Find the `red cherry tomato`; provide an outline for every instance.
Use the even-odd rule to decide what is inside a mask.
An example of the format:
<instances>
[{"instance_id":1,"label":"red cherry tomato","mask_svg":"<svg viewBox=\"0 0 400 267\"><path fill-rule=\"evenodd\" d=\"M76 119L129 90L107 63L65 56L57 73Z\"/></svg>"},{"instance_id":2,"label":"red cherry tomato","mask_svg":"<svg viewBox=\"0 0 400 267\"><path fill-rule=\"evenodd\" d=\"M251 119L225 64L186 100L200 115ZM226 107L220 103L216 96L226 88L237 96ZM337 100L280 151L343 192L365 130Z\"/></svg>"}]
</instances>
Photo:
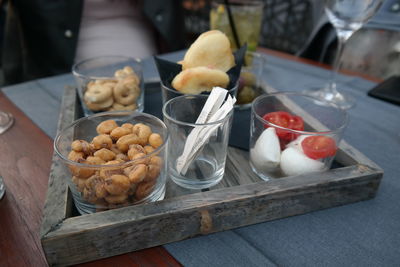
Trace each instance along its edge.
<instances>
[{"instance_id":1,"label":"red cherry tomato","mask_svg":"<svg viewBox=\"0 0 400 267\"><path fill-rule=\"evenodd\" d=\"M276 125L289 129L296 130L300 130L300 131L304 130L304 124L303 119L299 116L292 116L290 113L283 111L274 112L268 113L263 116L263 119L268 121ZM293 133L290 131L284 129L276 128L276 132L281 144L281 148L284 149L287 144L297 138L298 134ZM268 125L265 125L265 129L269 127Z\"/></svg>"},{"instance_id":2,"label":"red cherry tomato","mask_svg":"<svg viewBox=\"0 0 400 267\"><path fill-rule=\"evenodd\" d=\"M304 123L303 119L299 116L292 116L291 121L290 119L290 124L289 128L295 130L304 131Z\"/></svg>"},{"instance_id":3,"label":"red cherry tomato","mask_svg":"<svg viewBox=\"0 0 400 267\"><path fill-rule=\"evenodd\" d=\"M290 121L292 117L288 112L282 111L275 111L277 112L272 112L268 113L263 116L263 119L268 121L276 125L281 126L287 128L289 125Z\"/></svg>"},{"instance_id":4,"label":"red cherry tomato","mask_svg":"<svg viewBox=\"0 0 400 267\"><path fill-rule=\"evenodd\" d=\"M288 128L290 123L291 117L291 116L288 112L280 111L276 111L278 112L273 112L265 114L263 117L264 120L268 121L273 124L286 128ZM287 135L291 133L283 129L277 128L276 129L276 133L278 137L282 140L286 140L287 139ZM267 125L265 125L265 129L266 128L270 127Z\"/></svg>"},{"instance_id":5,"label":"red cherry tomato","mask_svg":"<svg viewBox=\"0 0 400 267\"><path fill-rule=\"evenodd\" d=\"M310 136L306 138L302 141L301 145L306 156L313 159L319 159L328 157L336 155L335 154L337 149L335 140L329 137L325 136Z\"/></svg>"}]
</instances>

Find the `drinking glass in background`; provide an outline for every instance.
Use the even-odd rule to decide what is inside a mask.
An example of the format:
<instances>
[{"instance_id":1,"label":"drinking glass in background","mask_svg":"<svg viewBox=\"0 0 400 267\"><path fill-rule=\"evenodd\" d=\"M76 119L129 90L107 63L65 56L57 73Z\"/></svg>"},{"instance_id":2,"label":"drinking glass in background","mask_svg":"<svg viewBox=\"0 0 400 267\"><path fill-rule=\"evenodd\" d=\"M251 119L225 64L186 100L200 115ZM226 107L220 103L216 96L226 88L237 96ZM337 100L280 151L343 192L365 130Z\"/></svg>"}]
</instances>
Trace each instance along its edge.
<instances>
[{"instance_id":1,"label":"drinking glass in background","mask_svg":"<svg viewBox=\"0 0 400 267\"><path fill-rule=\"evenodd\" d=\"M263 1L249 0L250 1L240 0L232 0L234 1L212 1L210 15L210 27L213 31L215 29L224 32L228 37L234 50L247 43L248 51L255 51L258 45L260 35L263 12ZM229 2L229 6L226 5Z\"/></svg>"},{"instance_id":2,"label":"drinking glass in background","mask_svg":"<svg viewBox=\"0 0 400 267\"><path fill-rule=\"evenodd\" d=\"M355 100L351 97L345 94L338 92L336 80L340 65L340 61L344 46L348 39L358 30L376 13L383 1L384 0L325 0L325 12L336 31L338 39L338 43L336 55L333 64L333 70L329 82L321 89L310 91L307 93L317 98L332 102L344 109L349 109L355 105Z\"/></svg>"},{"instance_id":3,"label":"drinking glass in background","mask_svg":"<svg viewBox=\"0 0 400 267\"><path fill-rule=\"evenodd\" d=\"M265 56L259 53L247 51L245 58L246 65L243 66L241 70L241 74L239 79L239 83L237 95L237 101L236 108L241 109L245 109L250 108L252 102L256 97L260 95L264 92L263 85L263 75L265 63Z\"/></svg>"},{"instance_id":4,"label":"drinking glass in background","mask_svg":"<svg viewBox=\"0 0 400 267\"><path fill-rule=\"evenodd\" d=\"M137 111L142 112L144 109L144 85L142 71L142 64L140 59L123 56L101 56L81 61L75 64L71 69L77 83L79 96L81 100L85 115L90 115L100 111Z\"/></svg>"},{"instance_id":5,"label":"drinking glass in background","mask_svg":"<svg viewBox=\"0 0 400 267\"><path fill-rule=\"evenodd\" d=\"M322 100L318 101L314 98L300 93L292 92L280 92L263 95L256 98L252 104L250 134L250 164L254 172L262 179L267 181L272 178L278 178L288 176L293 176L315 172L328 170L331 166L348 120L347 112L331 103L325 102L321 105ZM318 125L318 131L312 128L305 120L308 115L308 122L312 121L314 125Z\"/></svg>"},{"instance_id":6,"label":"drinking glass in background","mask_svg":"<svg viewBox=\"0 0 400 267\"><path fill-rule=\"evenodd\" d=\"M224 175L225 164L227 154L229 133L231 128L233 113L233 109L224 119L214 122L201 124L197 124L196 121L200 114L208 97L203 95L198 95L194 96L180 96L172 99L164 104L163 111L164 121L168 128L170 137L167 149L167 154L168 176L177 184L185 188L194 189L200 189L212 187L221 181ZM205 128L211 134L204 144L191 156L187 166L181 171L177 164L182 158L180 157L184 151L185 145L191 132L195 129L200 129ZM200 140L196 138L195 141Z\"/></svg>"}]
</instances>

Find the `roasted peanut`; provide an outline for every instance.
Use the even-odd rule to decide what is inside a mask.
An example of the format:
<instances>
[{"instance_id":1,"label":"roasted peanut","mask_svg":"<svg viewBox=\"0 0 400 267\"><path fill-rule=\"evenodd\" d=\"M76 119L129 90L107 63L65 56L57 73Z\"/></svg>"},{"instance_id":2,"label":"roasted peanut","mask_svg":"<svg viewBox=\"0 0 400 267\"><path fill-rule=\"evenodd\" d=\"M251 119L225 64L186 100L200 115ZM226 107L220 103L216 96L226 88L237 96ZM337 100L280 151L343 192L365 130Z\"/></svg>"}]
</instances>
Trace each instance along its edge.
<instances>
[{"instance_id":1,"label":"roasted peanut","mask_svg":"<svg viewBox=\"0 0 400 267\"><path fill-rule=\"evenodd\" d=\"M90 145L87 141L81 140L76 140L72 142L71 146L72 150L76 151L77 152L82 152L86 155L90 155L92 152L90 146Z\"/></svg>"},{"instance_id":2,"label":"roasted peanut","mask_svg":"<svg viewBox=\"0 0 400 267\"><path fill-rule=\"evenodd\" d=\"M130 159L136 163L134 164L148 164L149 160L149 158L145 156L147 155L144 153L138 153L134 155L130 158Z\"/></svg>"},{"instance_id":3,"label":"roasted peanut","mask_svg":"<svg viewBox=\"0 0 400 267\"><path fill-rule=\"evenodd\" d=\"M129 160L128 156L126 154L120 153L118 154L117 154L115 158L118 160L127 161Z\"/></svg>"},{"instance_id":4,"label":"roasted peanut","mask_svg":"<svg viewBox=\"0 0 400 267\"><path fill-rule=\"evenodd\" d=\"M81 167L74 165L69 165L69 168L72 174L73 175L83 179L87 179L88 178L94 174L96 170L93 168L89 168Z\"/></svg>"},{"instance_id":5,"label":"roasted peanut","mask_svg":"<svg viewBox=\"0 0 400 267\"><path fill-rule=\"evenodd\" d=\"M127 135L132 133L131 129L124 127L118 127L114 129L113 129L110 134L111 138L115 141L122 137L123 136Z\"/></svg>"},{"instance_id":6,"label":"roasted peanut","mask_svg":"<svg viewBox=\"0 0 400 267\"><path fill-rule=\"evenodd\" d=\"M132 133L137 135L137 136L139 139L139 144L143 146L144 146L148 143L148 139L152 132L150 127L142 123L136 123L132 129Z\"/></svg>"},{"instance_id":7,"label":"roasted peanut","mask_svg":"<svg viewBox=\"0 0 400 267\"><path fill-rule=\"evenodd\" d=\"M101 134L93 138L92 143L95 149L97 150L103 148L111 149L113 143L111 138L109 135L105 134Z\"/></svg>"},{"instance_id":8,"label":"roasted peanut","mask_svg":"<svg viewBox=\"0 0 400 267\"><path fill-rule=\"evenodd\" d=\"M102 167L99 172L99 176L105 179L115 174L121 174L122 172L121 166L114 166L112 167ZM110 161L103 165L116 165L121 163L121 161L119 160L112 160L114 161Z\"/></svg>"},{"instance_id":9,"label":"roasted peanut","mask_svg":"<svg viewBox=\"0 0 400 267\"><path fill-rule=\"evenodd\" d=\"M82 152L77 152L74 150L73 150L69 153L68 158L69 160L77 162L83 162L84 160L84 153Z\"/></svg>"},{"instance_id":10,"label":"roasted peanut","mask_svg":"<svg viewBox=\"0 0 400 267\"><path fill-rule=\"evenodd\" d=\"M135 134L127 134L129 135L125 135L118 139L117 143L116 141L117 146L120 151L125 153L128 151L129 147L129 145L135 144L139 144L140 140L140 138Z\"/></svg>"},{"instance_id":11,"label":"roasted peanut","mask_svg":"<svg viewBox=\"0 0 400 267\"><path fill-rule=\"evenodd\" d=\"M102 122L96 127L96 131L101 135L102 134L110 134L112 130L118 127L117 123L113 120L107 120Z\"/></svg>"},{"instance_id":12,"label":"roasted peanut","mask_svg":"<svg viewBox=\"0 0 400 267\"><path fill-rule=\"evenodd\" d=\"M99 157L95 156L88 156L86 160L86 163L92 165L102 165L106 163L106 161Z\"/></svg>"},{"instance_id":13,"label":"roasted peanut","mask_svg":"<svg viewBox=\"0 0 400 267\"><path fill-rule=\"evenodd\" d=\"M122 194L120 195L110 195L105 197L105 199L108 203L113 204L121 204L125 202L127 200L128 196L127 194Z\"/></svg>"},{"instance_id":14,"label":"roasted peanut","mask_svg":"<svg viewBox=\"0 0 400 267\"><path fill-rule=\"evenodd\" d=\"M125 123L121 125L121 127L129 129L131 132L134 125L130 123Z\"/></svg>"},{"instance_id":15,"label":"roasted peanut","mask_svg":"<svg viewBox=\"0 0 400 267\"><path fill-rule=\"evenodd\" d=\"M132 165L128 167L126 167L124 168L123 173L125 176L129 176L129 173L134 169L136 165Z\"/></svg>"},{"instance_id":16,"label":"roasted peanut","mask_svg":"<svg viewBox=\"0 0 400 267\"><path fill-rule=\"evenodd\" d=\"M128 177L130 182L133 183L138 183L142 182L145 178L146 177L148 168L147 165L143 164L139 164L135 166L134 167L129 173Z\"/></svg>"},{"instance_id":17,"label":"roasted peanut","mask_svg":"<svg viewBox=\"0 0 400 267\"><path fill-rule=\"evenodd\" d=\"M97 198L94 190L91 190L87 188L84 188L83 192L83 196L85 200L91 203L95 203L97 200Z\"/></svg>"},{"instance_id":18,"label":"roasted peanut","mask_svg":"<svg viewBox=\"0 0 400 267\"><path fill-rule=\"evenodd\" d=\"M103 198L107 196L108 194L107 190L105 188L105 184L103 183L98 183L97 185L96 183L95 189L96 197L99 198Z\"/></svg>"},{"instance_id":19,"label":"roasted peanut","mask_svg":"<svg viewBox=\"0 0 400 267\"><path fill-rule=\"evenodd\" d=\"M96 175L92 175L92 176L85 180L85 184L86 188L91 189L89 190L94 190L96 185L99 184L104 183L104 178L103 180L100 176Z\"/></svg>"},{"instance_id":20,"label":"roasted peanut","mask_svg":"<svg viewBox=\"0 0 400 267\"><path fill-rule=\"evenodd\" d=\"M149 164L154 165L155 165L161 168L161 167L163 163L163 162L162 158L158 156L152 156L150 159Z\"/></svg>"},{"instance_id":21,"label":"roasted peanut","mask_svg":"<svg viewBox=\"0 0 400 267\"><path fill-rule=\"evenodd\" d=\"M94 156L97 157L98 157L105 161L109 161L114 159L116 155L115 153L108 149L104 148L102 148L94 153Z\"/></svg>"},{"instance_id":22,"label":"roasted peanut","mask_svg":"<svg viewBox=\"0 0 400 267\"><path fill-rule=\"evenodd\" d=\"M156 182L154 179L153 181L147 182L143 182L139 183L136 189L135 196L135 197L137 200L141 200L150 194L154 188Z\"/></svg>"},{"instance_id":23,"label":"roasted peanut","mask_svg":"<svg viewBox=\"0 0 400 267\"><path fill-rule=\"evenodd\" d=\"M117 175L113 175L109 178L105 179L105 188L110 194L115 195L119 195L124 194L130 189L130 185L129 178L124 175L123 175L115 174Z\"/></svg>"},{"instance_id":24,"label":"roasted peanut","mask_svg":"<svg viewBox=\"0 0 400 267\"><path fill-rule=\"evenodd\" d=\"M135 144L133 144L129 146L128 154L127 155L129 159L132 159L136 154L141 153L146 153L144 149L141 145Z\"/></svg>"},{"instance_id":25,"label":"roasted peanut","mask_svg":"<svg viewBox=\"0 0 400 267\"><path fill-rule=\"evenodd\" d=\"M147 182L151 181L156 180L159 175L161 170L160 167L161 166L150 164L148 166L148 170L146 176L143 181L146 182Z\"/></svg>"},{"instance_id":26,"label":"roasted peanut","mask_svg":"<svg viewBox=\"0 0 400 267\"><path fill-rule=\"evenodd\" d=\"M150 145L146 145L145 147L144 145L144 149L146 153L147 154L148 154L152 153L155 149Z\"/></svg>"},{"instance_id":27,"label":"roasted peanut","mask_svg":"<svg viewBox=\"0 0 400 267\"><path fill-rule=\"evenodd\" d=\"M149 137L148 141L150 145L154 148L157 148L163 144L163 141L160 134L156 133L152 133Z\"/></svg>"},{"instance_id":28,"label":"roasted peanut","mask_svg":"<svg viewBox=\"0 0 400 267\"><path fill-rule=\"evenodd\" d=\"M123 152L119 150L116 144L113 144L110 149L110 150L116 154L118 154L123 153Z\"/></svg>"}]
</instances>

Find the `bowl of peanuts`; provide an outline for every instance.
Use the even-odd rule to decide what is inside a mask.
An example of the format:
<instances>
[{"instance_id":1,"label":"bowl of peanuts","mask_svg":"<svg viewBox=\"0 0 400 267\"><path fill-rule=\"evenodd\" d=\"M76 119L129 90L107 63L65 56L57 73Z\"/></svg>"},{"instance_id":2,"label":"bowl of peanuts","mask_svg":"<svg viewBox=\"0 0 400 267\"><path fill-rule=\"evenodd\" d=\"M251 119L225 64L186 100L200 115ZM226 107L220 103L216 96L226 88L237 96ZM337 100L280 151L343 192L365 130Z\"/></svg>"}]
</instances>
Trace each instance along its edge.
<instances>
[{"instance_id":1,"label":"bowl of peanuts","mask_svg":"<svg viewBox=\"0 0 400 267\"><path fill-rule=\"evenodd\" d=\"M142 65L140 59L136 59L123 56L102 56L84 60L73 65L72 72L78 85L78 94L81 101L85 115L90 115L97 112L108 111L132 111L136 110L142 112L144 108L144 86L142 74Z\"/></svg>"},{"instance_id":2,"label":"bowl of peanuts","mask_svg":"<svg viewBox=\"0 0 400 267\"><path fill-rule=\"evenodd\" d=\"M82 214L92 213L132 205L160 200L164 199L166 176L165 149L168 138L168 129L160 119L146 113L123 111L113 111L94 114L77 120L58 133L54 141L54 149L63 164L63 170L62 179L66 179L72 194L76 208Z\"/></svg>"}]
</instances>

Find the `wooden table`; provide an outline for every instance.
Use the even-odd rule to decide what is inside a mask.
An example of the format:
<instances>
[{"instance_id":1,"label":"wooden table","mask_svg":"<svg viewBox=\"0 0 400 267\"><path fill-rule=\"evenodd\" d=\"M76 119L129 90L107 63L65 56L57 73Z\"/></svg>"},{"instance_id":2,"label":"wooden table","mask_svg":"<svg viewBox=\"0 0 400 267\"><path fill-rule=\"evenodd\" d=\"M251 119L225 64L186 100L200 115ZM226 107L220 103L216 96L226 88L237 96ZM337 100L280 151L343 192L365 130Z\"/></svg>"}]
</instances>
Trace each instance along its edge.
<instances>
[{"instance_id":1,"label":"wooden table","mask_svg":"<svg viewBox=\"0 0 400 267\"><path fill-rule=\"evenodd\" d=\"M53 149L53 141L41 130L21 111L0 92L0 104L1 110L9 112L15 117L15 124L6 132L0 136L0 174L3 178L6 186L6 194L0 202L0 266L47 266L46 260L40 244L39 233L43 207L46 195L48 179ZM162 247L156 247L80 265L84 266L145 266L149 265L164 266L182 266Z\"/></svg>"},{"instance_id":2,"label":"wooden table","mask_svg":"<svg viewBox=\"0 0 400 267\"><path fill-rule=\"evenodd\" d=\"M39 233L40 224L42 217L42 209L44 204L53 149L53 141L41 130L0 91L0 109L9 112L15 117L15 124L6 132L0 136L0 174L3 178L6 186L6 194L0 202L0 266L45 266L47 263L40 244ZM169 266L182 266L162 247L155 247L81 265L83 266L133 266L146 265ZM260 51L276 56L329 69L329 66L267 49L260 49ZM381 80L362 75L358 76L377 82Z\"/></svg>"}]
</instances>

